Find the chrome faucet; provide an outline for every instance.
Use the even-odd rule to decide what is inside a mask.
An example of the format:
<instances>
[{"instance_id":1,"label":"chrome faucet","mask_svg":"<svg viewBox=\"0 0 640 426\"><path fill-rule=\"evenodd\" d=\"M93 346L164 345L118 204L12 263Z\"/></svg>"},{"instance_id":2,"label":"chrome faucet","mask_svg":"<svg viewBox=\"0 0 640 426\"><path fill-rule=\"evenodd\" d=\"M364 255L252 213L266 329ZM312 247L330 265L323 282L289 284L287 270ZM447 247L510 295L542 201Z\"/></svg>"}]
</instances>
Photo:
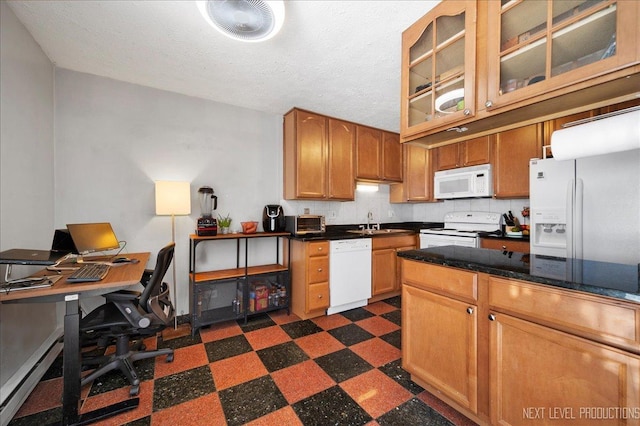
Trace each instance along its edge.
<instances>
[{"instance_id":1,"label":"chrome faucet","mask_svg":"<svg viewBox=\"0 0 640 426\"><path fill-rule=\"evenodd\" d=\"M370 223L373 221L373 214L370 210L367 215L367 223L366 230L369 231L378 230L381 228L380 227L379 223L374 224Z\"/></svg>"}]
</instances>

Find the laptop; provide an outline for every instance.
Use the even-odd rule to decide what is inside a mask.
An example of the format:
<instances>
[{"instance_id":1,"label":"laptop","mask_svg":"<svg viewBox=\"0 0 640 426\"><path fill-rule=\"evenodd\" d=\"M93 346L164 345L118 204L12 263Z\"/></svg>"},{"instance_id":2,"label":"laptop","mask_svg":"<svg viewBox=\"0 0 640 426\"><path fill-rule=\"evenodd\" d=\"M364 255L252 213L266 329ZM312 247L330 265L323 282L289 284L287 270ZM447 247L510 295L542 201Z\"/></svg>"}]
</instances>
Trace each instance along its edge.
<instances>
[{"instance_id":1,"label":"laptop","mask_svg":"<svg viewBox=\"0 0 640 426\"><path fill-rule=\"evenodd\" d=\"M10 264L37 265L48 266L53 265L64 256L70 253L77 253L75 246L67 229L55 229L51 250L23 249L12 249L4 251L0 253L0 264Z\"/></svg>"},{"instance_id":2,"label":"laptop","mask_svg":"<svg viewBox=\"0 0 640 426\"><path fill-rule=\"evenodd\" d=\"M10 249L0 253L0 264L11 264L34 265L41 265L46 266L53 265L60 259L68 253L46 250L24 249Z\"/></svg>"},{"instance_id":3,"label":"laptop","mask_svg":"<svg viewBox=\"0 0 640 426\"><path fill-rule=\"evenodd\" d=\"M104 252L119 249L120 244L109 222L93 223L66 224L77 253L81 255L84 255L96 252Z\"/></svg>"}]
</instances>

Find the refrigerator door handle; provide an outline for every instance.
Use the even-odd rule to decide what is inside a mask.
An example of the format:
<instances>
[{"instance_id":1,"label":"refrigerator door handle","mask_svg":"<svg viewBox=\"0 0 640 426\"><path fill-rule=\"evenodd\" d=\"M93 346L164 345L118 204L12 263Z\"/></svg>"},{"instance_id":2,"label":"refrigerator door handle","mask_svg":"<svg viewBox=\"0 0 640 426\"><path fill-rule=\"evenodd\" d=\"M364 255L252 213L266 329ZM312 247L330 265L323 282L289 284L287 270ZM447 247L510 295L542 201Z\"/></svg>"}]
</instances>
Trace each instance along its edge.
<instances>
[{"instance_id":1,"label":"refrigerator door handle","mask_svg":"<svg viewBox=\"0 0 640 426\"><path fill-rule=\"evenodd\" d=\"M566 204L565 209L566 221L566 258L573 258L574 256L573 238L574 228L573 211L574 205L575 183L575 179L570 179L567 184L566 193Z\"/></svg>"},{"instance_id":2,"label":"refrigerator door handle","mask_svg":"<svg viewBox=\"0 0 640 426\"><path fill-rule=\"evenodd\" d=\"M575 214L574 219L573 236L575 248L574 258L583 259L583 201L584 184L583 179L577 178L575 184L575 203L574 208Z\"/></svg>"}]
</instances>

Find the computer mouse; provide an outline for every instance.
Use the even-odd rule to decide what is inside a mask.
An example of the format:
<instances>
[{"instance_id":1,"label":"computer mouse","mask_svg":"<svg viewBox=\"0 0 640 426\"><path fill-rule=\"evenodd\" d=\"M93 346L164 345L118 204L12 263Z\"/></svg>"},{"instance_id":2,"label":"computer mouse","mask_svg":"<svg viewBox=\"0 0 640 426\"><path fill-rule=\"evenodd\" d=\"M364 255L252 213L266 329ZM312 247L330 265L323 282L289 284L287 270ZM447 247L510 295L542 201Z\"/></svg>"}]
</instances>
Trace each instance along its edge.
<instances>
[{"instance_id":1,"label":"computer mouse","mask_svg":"<svg viewBox=\"0 0 640 426\"><path fill-rule=\"evenodd\" d=\"M133 260L126 257L119 257L114 259L113 259L111 263L128 263L133 262Z\"/></svg>"}]
</instances>

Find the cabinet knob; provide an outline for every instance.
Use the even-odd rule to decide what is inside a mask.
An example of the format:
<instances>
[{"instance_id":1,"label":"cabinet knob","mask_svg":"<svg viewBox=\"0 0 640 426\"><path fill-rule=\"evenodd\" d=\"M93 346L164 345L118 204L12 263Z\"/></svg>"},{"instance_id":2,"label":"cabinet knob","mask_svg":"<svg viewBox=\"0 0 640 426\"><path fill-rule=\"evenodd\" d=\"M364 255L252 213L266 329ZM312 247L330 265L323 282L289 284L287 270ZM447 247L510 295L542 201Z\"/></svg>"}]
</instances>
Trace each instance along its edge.
<instances>
[{"instance_id":1,"label":"cabinet knob","mask_svg":"<svg viewBox=\"0 0 640 426\"><path fill-rule=\"evenodd\" d=\"M490 321L494 321L496 320L496 316L494 314L490 314L489 313L488 318Z\"/></svg>"},{"instance_id":2,"label":"cabinet knob","mask_svg":"<svg viewBox=\"0 0 640 426\"><path fill-rule=\"evenodd\" d=\"M322 251L324 249L322 247L318 247L318 251Z\"/></svg>"},{"instance_id":3,"label":"cabinet knob","mask_svg":"<svg viewBox=\"0 0 640 426\"><path fill-rule=\"evenodd\" d=\"M474 311L472 307L468 307L466 310L468 314L473 314Z\"/></svg>"},{"instance_id":4,"label":"cabinet knob","mask_svg":"<svg viewBox=\"0 0 640 426\"><path fill-rule=\"evenodd\" d=\"M502 248L504 250L506 250L506 245L503 245Z\"/></svg>"},{"instance_id":5,"label":"cabinet knob","mask_svg":"<svg viewBox=\"0 0 640 426\"><path fill-rule=\"evenodd\" d=\"M471 114L471 110L467 108L468 109L464 109L464 112L463 112L465 116L469 116Z\"/></svg>"},{"instance_id":6,"label":"cabinet knob","mask_svg":"<svg viewBox=\"0 0 640 426\"><path fill-rule=\"evenodd\" d=\"M491 100L487 100L485 103L485 107L489 108L493 106L493 102Z\"/></svg>"},{"instance_id":7,"label":"cabinet knob","mask_svg":"<svg viewBox=\"0 0 640 426\"><path fill-rule=\"evenodd\" d=\"M324 297L320 294L319 296L318 294L318 298L321 299Z\"/></svg>"},{"instance_id":8,"label":"cabinet knob","mask_svg":"<svg viewBox=\"0 0 640 426\"><path fill-rule=\"evenodd\" d=\"M317 270L318 272L322 272L322 268L318 268Z\"/></svg>"}]
</instances>

